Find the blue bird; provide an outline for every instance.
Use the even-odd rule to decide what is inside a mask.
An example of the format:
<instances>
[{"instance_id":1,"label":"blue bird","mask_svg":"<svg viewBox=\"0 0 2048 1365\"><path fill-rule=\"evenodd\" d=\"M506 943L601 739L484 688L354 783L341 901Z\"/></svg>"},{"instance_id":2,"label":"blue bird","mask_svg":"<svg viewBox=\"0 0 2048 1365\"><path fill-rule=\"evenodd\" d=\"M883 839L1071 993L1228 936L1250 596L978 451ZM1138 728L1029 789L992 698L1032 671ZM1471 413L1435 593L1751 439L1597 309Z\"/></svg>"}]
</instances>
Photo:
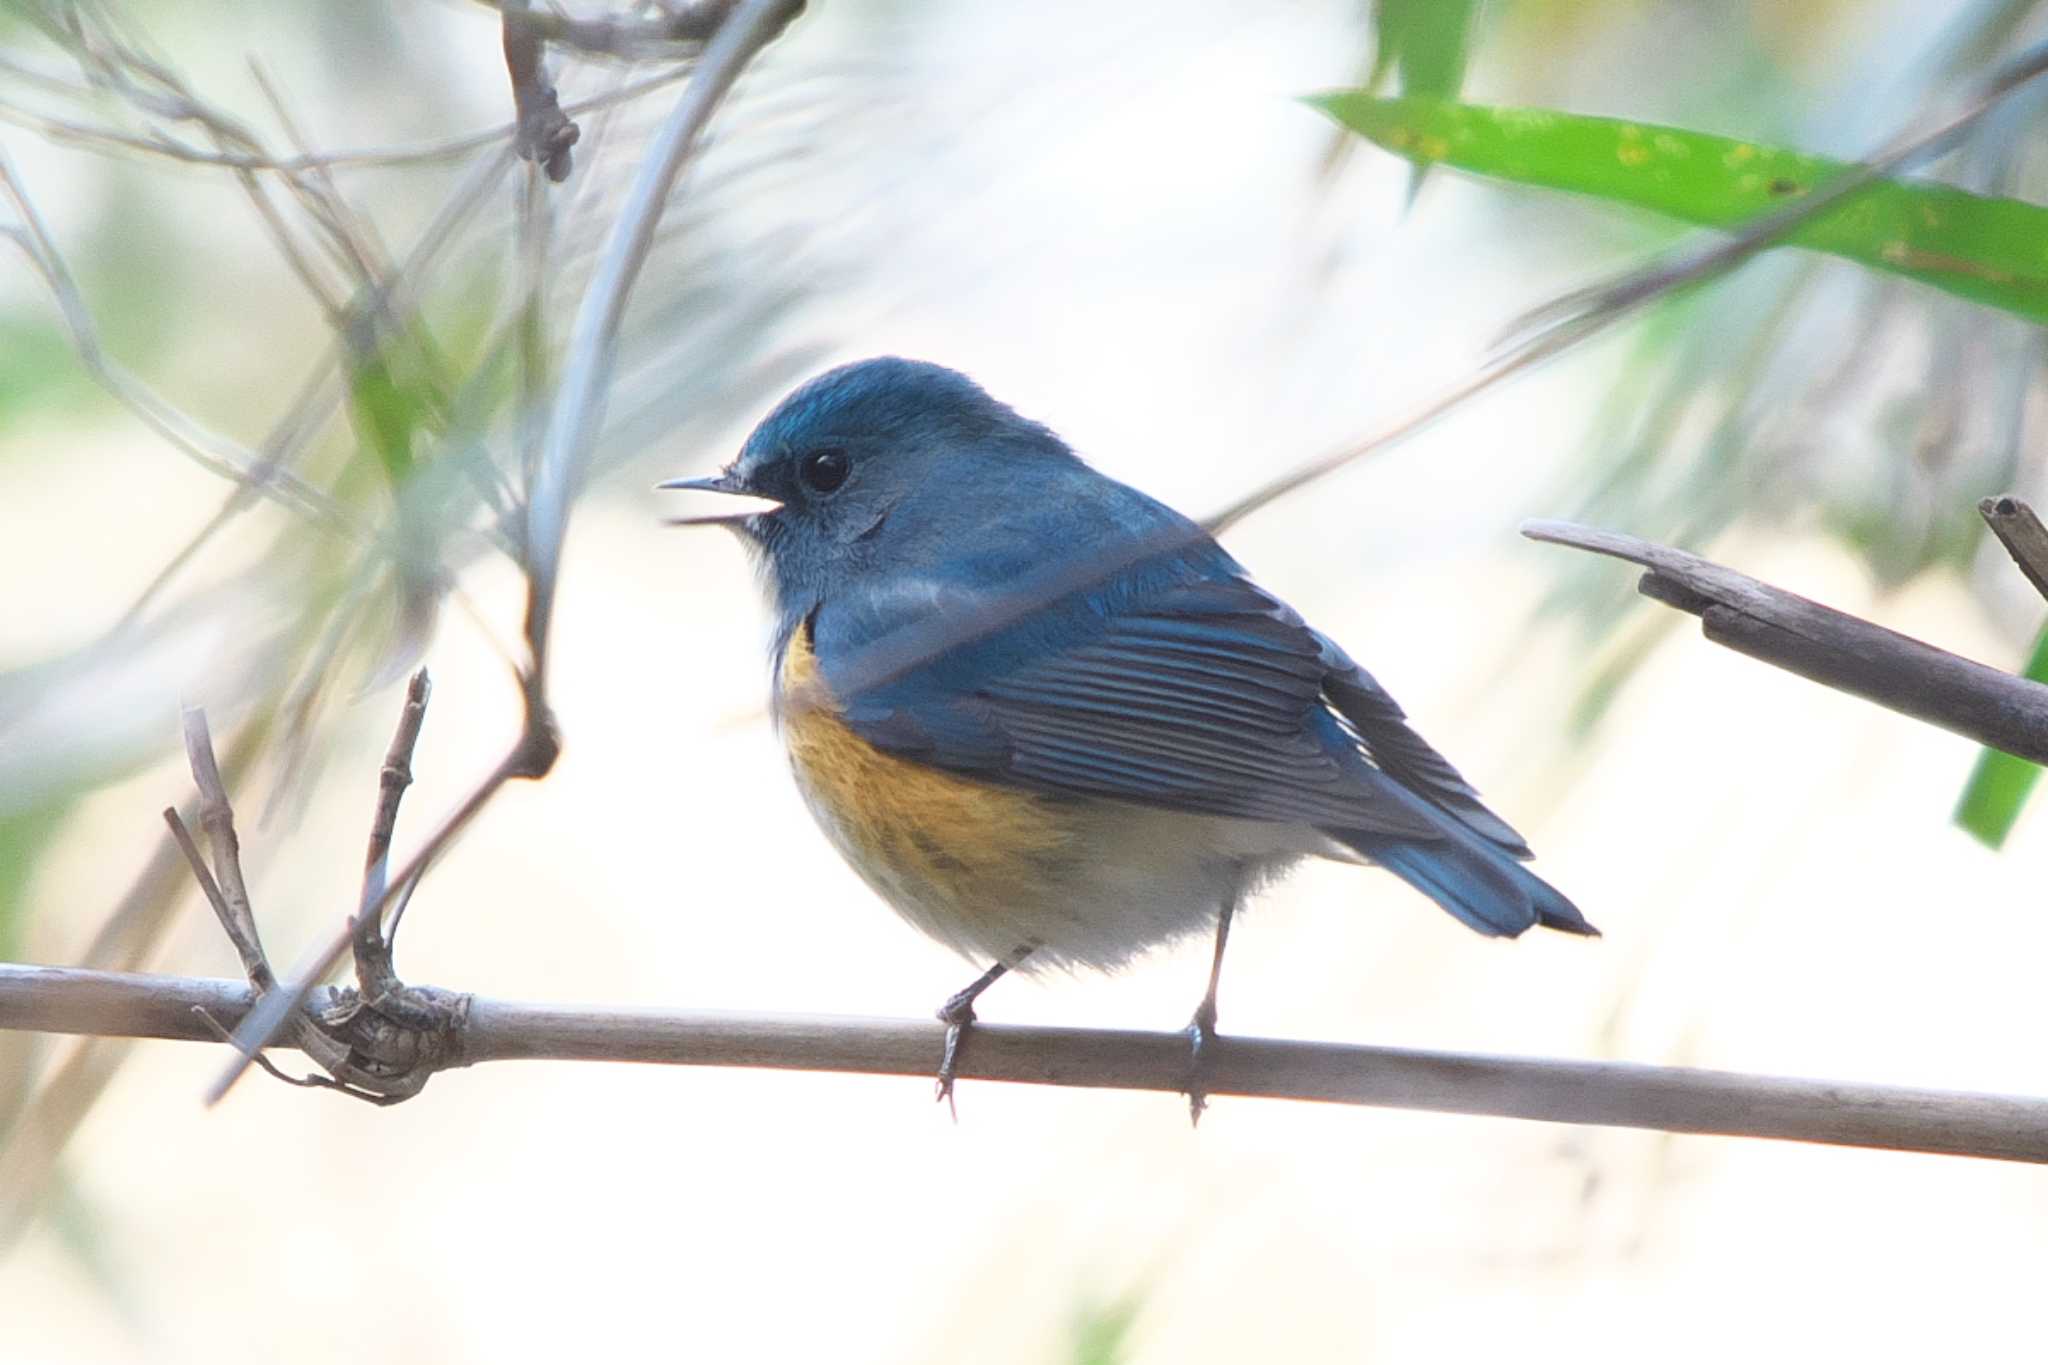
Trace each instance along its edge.
<instances>
[{"instance_id":1,"label":"blue bird","mask_svg":"<svg viewBox=\"0 0 2048 1365\"><path fill-rule=\"evenodd\" d=\"M949 1099L961 1043L980 993L1010 969L1118 967L1148 948L1213 929L1216 947L1207 989L1190 1025L1192 1112L1200 1114L1202 1056L1215 1036L1217 986L1232 917L1247 893L1309 855L1380 864L1482 935L1515 937L1536 924L1585 936L1597 932L1566 897L1523 867L1530 848L1407 723L1395 700L1337 646L1263 588L1198 525L1137 490L1091 469L1052 431L995 400L964 375L934 364L882 357L837 368L797 388L751 433L735 463L716 476L661 485L764 499L727 514L679 519L730 526L755 553L774 612L772 708L799 786L818 823L857 873L909 922L988 970L944 1004L939 1094Z\"/></svg>"}]
</instances>

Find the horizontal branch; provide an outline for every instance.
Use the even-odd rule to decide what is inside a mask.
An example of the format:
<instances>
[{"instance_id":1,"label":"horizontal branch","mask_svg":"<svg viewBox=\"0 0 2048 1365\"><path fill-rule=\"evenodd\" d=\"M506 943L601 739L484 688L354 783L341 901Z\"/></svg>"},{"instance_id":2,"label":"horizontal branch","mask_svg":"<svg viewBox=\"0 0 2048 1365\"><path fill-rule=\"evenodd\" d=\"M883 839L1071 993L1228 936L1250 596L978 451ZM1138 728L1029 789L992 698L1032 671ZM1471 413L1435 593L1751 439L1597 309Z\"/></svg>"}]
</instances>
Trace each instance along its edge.
<instances>
[{"instance_id":1,"label":"horizontal branch","mask_svg":"<svg viewBox=\"0 0 2048 1365\"><path fill-rule=\"evenodd\" d=\"M1213 1095L1278 1098L1829 1144L2048 1163L2048 1100L1794 1079L1621 1063L1519 1058L1224 1036L1208 1056L1206 1090ZM447 1065L506 1060L622 1061L929 1077L939 1055L944 1030L934 1022L708 1012L576 1008L470 998ZM218 1025L232 1030L254 1002L254 991L242 982L0 964L0 1029L219 1042ZM978 1024L962 1049L960 1077L1021 1083L1179 1092L1190 1062L1186 1035Z\"/></svg>"},{"instance_id":2,"label":"horizontal branch","mask_svg":"<svg viewBox=\"0 0 2048 1365\"><path fill-rule=\"evenodd\" d=\"M1707 639L1832 688L1848 692L2035 763L2048 763L2048 686L2006 673L1770 585L1687 552L1626 535L1562 522L1531 520L1521 526L1524 536L1623 559L1649 569L1638 585L1644 595L1700 617Z\"/></svg>"}]
</instances>

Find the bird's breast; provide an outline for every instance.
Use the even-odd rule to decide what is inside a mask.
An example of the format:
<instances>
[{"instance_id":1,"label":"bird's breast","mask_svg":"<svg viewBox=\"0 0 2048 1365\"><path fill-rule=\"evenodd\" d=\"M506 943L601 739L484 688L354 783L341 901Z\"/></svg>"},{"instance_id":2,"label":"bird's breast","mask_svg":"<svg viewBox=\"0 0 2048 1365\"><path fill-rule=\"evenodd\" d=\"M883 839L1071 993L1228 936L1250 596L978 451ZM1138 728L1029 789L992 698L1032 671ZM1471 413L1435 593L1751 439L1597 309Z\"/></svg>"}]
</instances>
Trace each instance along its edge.
<instances>
[{"instance_id":1,"label":"bird's breast","mask_svg":"<svg viewBox=\"0 0 2048 1365\"><path fill-rule=\"evenodd\" d=\"M777 678L781 734L799 786L818 821L855 870L898 910L927 932L968 952L1003 937L1004 931L992 922L1046 881L1071 843L1072 834L1060 803L931 767L880 750L847 724L821 673L807 622L797 627L784 652ZM1022 945L1008 941L992 951L1000 954Z\"/></svg>"}]
</instances>

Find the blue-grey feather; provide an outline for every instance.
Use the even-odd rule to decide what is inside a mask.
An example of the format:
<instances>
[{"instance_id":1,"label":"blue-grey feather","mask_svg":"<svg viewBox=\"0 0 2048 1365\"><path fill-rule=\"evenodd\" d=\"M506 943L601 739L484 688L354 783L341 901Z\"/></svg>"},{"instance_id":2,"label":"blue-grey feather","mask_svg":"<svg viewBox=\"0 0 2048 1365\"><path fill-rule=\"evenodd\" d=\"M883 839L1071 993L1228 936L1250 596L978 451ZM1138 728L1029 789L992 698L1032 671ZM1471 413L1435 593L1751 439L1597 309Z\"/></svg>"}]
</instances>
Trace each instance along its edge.
<instances>
[{"instance_id":1,"label":"blue-grey feather","mask_svg":"<svg viewBox=\"0 0 2048 1365\"><path fill-rule=\"evenodd\" d=\"M1571 903L1520 865L1529 847L1415 731L1381 685L1250 576L1198 526L1152 499L1087 467L1055 434L995 401L963 376L936 366L886 358L836 370L795 392L751 437L736 469L757 490L790 503L772 533L755 536L781 614L779 641L808 619L820 669L848 726L874 746L924 764L1057 798L1101 798L1207 815L1311 825L1393 871L1483 934L1516 934L1536 923L1591 933ZM802 453L831 446L849 454L854 474L829 500L809 500L791 470Z\"/></svg>"}]
</instances>

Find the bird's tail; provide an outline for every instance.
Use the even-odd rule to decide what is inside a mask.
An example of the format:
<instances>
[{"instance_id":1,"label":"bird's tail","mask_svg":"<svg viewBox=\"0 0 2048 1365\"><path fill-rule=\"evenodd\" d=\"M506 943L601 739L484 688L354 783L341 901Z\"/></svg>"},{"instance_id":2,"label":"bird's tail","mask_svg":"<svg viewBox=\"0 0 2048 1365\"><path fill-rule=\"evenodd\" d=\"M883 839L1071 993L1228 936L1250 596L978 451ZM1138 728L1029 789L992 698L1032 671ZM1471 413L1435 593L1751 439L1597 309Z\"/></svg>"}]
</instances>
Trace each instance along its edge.
<instances>
[{"instance_id":1,"label":"bird's tail","mask_svg":"<svg viewBox=\"0 0 2048 1365\"><path fill-rule=\"evenodd\" d=\"M1406 881L1477 932L1490 936L1516 937L1535 924L1579 935L1597 936L1599 932L1563 894L1528 870L1510 853L1447 821L1443 838L1422 840L1366 831L1329 830L1330 835Z\"/></svg>"}]
</instances>

